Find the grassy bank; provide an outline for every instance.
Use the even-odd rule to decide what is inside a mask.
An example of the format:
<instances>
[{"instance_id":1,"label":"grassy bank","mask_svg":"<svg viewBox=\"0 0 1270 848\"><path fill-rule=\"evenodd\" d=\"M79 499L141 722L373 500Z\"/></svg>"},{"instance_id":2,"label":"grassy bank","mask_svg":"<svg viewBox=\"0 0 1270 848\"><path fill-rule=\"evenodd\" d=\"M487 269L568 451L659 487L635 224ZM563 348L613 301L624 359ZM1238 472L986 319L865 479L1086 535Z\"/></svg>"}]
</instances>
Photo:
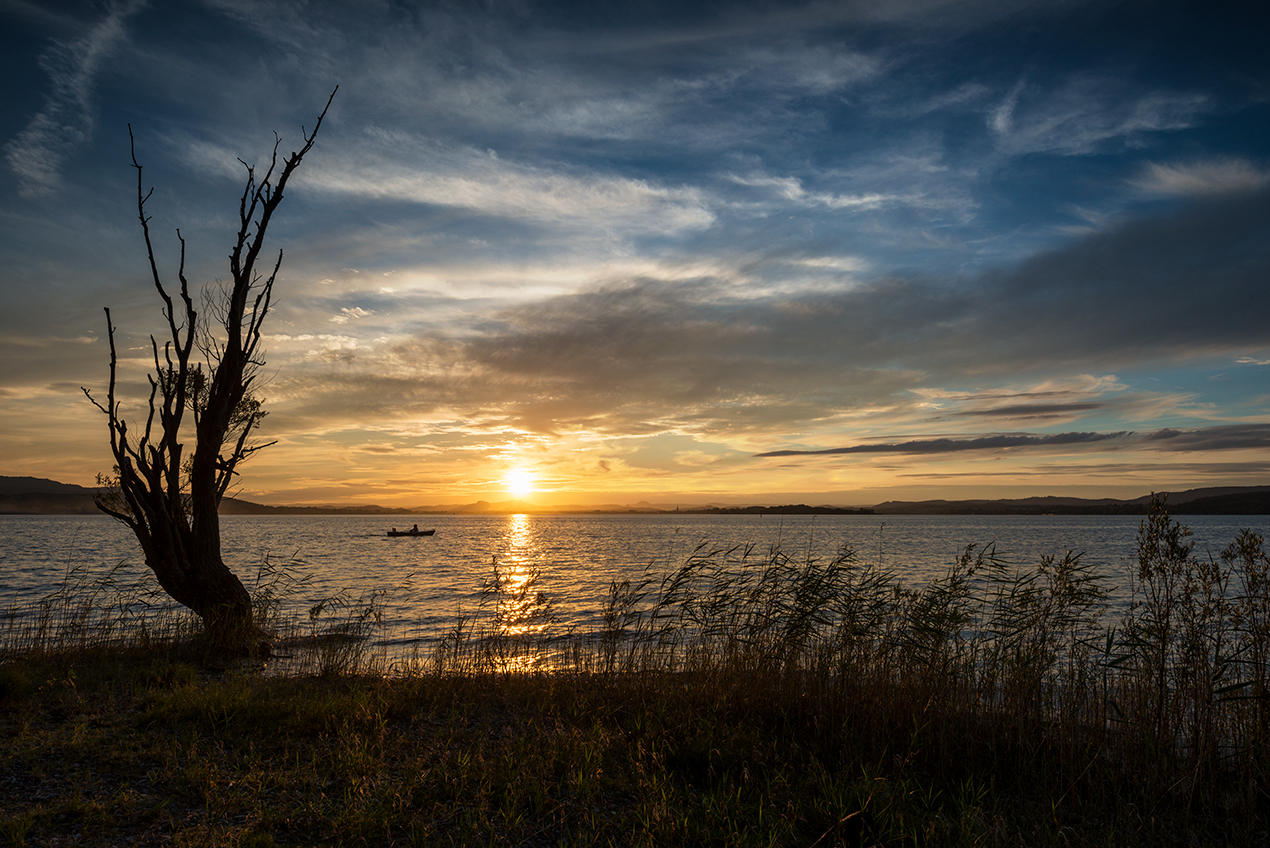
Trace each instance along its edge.
<instances>
[{"instance_id":1,"label":"grassy bank","mask_svg":"<svg viewBox=\"0 0 1270 848\"><path fill-rule=\"evenodd\" d=\"M533 587L490 578L486 604L418 665L387 667L361 646L374 615L356 611L331 634L286 643L294 658L287 674L262 674L259 664L212 665L188 636L146 629L137 640L93 638L48 616L42 630L10 631L0 675L0 835L8 844L347 845L471 844L1004 845L1120 845L1265 844L1269 839L1267 670L1270 653L1270 559L1255 534L1243 534L1218 558L1193 557L1183 528L1158 509L1142 526L1134 608L1109 622L1101 583L1071 555L1018 569L972 548L939 581L911 589L849 552L821 561L703 548L675 567L613 587L603 630L550 642L541 609L525 603Z\"/></svg>"}]
</instances>

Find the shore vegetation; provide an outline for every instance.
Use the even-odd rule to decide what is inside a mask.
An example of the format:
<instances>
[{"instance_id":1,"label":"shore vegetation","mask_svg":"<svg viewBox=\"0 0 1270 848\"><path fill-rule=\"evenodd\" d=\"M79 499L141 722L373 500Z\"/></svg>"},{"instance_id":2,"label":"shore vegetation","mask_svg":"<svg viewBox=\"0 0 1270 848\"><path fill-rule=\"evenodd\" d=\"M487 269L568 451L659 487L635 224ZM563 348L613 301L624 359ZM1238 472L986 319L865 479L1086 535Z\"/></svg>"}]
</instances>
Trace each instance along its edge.
<instances>
[{"instance_id":1,"label":"shore vegetation","mask_svg":"<svg viewBox=\"0 0 1270 848\"><path fill-rule=\"evenodd\" d=\"M376 648L376 599L334 598L298 617L286 615L287 569L264 568L252 601L260 622L278 634L273 658L229 660L209 647L195 620L148 616L133 587L82 583L0 620L0 842L9 845L737 845L896 846L1249 845L1270 843L1270 556L1260 535L1245 530L1217 555L1197 555L1187 531L1158 502L1141 524L1130 606L1112 611L1104 581L1071 552L1023 565L1004 562L991 546L969 546L940 579L918 586L849 549L824 559L704 545L685 558L613 585L596 632L560 634L534 581L509 581L495 566L480 603L425 653L405 662Z\"/></svg>"}]
</instances>

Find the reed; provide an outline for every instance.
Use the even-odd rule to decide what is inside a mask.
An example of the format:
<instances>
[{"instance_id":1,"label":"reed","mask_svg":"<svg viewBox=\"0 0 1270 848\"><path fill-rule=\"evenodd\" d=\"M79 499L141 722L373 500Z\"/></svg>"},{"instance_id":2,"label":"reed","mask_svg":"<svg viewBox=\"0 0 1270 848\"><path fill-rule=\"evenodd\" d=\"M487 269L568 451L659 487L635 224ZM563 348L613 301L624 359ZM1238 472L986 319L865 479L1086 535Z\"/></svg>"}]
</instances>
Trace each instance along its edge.
<instances>
[{"instance_id":1,"label":"reed","mask_svg":"<svg viewBox=\"0 0 1270 848\"><path fill-rule=\"evenodd\" d=\"M0 612L0 663L22 657L120 647L149 647L184 638L192 633L191 623L161 591L129 570L125 561L99 574L83 566L68 567L64 579L55 591L33 603L12 605Z\"/></svg>"},{"instance_id":2,"label":"reed","mask_svg":"<svg viewBox=\"0 0 1270 848\"><path fill-rule=\"evenodd\" d=\"M1131 606L1113 616L1104 582L1072 552L1027 565L1008 562L991 546L968 546L940 578L917 586L847 548L825 559L773 549L699 547L681 561L650 566L641 576L612 584L597 632L559 632L553 607L534 574L493 566L474 609L463 611L429 656L393 663L371 646L388 596L341 596L313 605L297 620L287 620L280 600L297 591L300 562L263 563L254 590L286 660L260 675L257 664L215 667L188 649L190 631L122 616L109 594L89 595L90 613L60 595L32 618L10 613L0 637L0 716L9 729L0 775L23 773L61 791L38 794L0 813L0 833L12 844L39 844L65 821L94 822L105 814L88 774L119 773L110 797L139 839L168 835L179 844L473 844L1018 845L1258 844L1270 835L1266 744L1270 727L1270 558L1259 535L1245 531L1217 557L1196 557L1188 534L1158 502L1142 525Z\"/></svg>"}]
</instances>

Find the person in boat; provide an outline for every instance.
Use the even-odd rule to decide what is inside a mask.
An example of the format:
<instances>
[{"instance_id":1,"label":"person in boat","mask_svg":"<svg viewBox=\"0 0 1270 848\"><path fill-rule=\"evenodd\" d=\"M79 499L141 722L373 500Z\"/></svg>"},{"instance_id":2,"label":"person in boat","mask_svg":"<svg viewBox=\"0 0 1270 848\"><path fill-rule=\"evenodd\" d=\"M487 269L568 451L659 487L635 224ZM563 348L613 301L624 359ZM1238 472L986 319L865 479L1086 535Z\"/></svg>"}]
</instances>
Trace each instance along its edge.
<instances>
[{"instance_id":1,"label":"person in boat","mask_svg":"<svg viewBox=\"0 0 1270 848\"><path fill-rule=\"evenodd\" d=\"M419 533L419 529L417 524L415 524L410 532L415 533L415 534Z\"/></svg>"}]
</instances>

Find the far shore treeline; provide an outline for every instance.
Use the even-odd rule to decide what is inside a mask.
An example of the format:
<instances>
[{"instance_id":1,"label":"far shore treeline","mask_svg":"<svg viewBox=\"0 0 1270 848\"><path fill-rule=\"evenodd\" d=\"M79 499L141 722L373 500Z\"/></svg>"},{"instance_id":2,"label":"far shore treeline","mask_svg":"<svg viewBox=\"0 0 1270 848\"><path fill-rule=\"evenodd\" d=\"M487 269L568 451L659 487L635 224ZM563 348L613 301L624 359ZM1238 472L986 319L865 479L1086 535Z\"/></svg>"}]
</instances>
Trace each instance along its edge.
<instances>
[{"instance_id":1,"label":"far shore treeline","mask_svg":"<svg viewBox=\"0 0 1270 848\"><path fill-rule=\"evenodd\" d=\"M227 497L219 508L222 515L414 515L549 514L822 515L1147 515L1151 493L1130 500L1073 498L1048 496L1013 499L890 501L866 507L796 504L743 506L714 504L671 507L656 504L542 506L520 501L493 503L483 501L462 505L393 508L370 505L273 506ZM99 514L94 502L95 489L40 478L0 476L0 514ZM1169 512L1180 515L1270 515L1270 486L1192 489L1168 494Z\"/></svg>"}]
</instances>

